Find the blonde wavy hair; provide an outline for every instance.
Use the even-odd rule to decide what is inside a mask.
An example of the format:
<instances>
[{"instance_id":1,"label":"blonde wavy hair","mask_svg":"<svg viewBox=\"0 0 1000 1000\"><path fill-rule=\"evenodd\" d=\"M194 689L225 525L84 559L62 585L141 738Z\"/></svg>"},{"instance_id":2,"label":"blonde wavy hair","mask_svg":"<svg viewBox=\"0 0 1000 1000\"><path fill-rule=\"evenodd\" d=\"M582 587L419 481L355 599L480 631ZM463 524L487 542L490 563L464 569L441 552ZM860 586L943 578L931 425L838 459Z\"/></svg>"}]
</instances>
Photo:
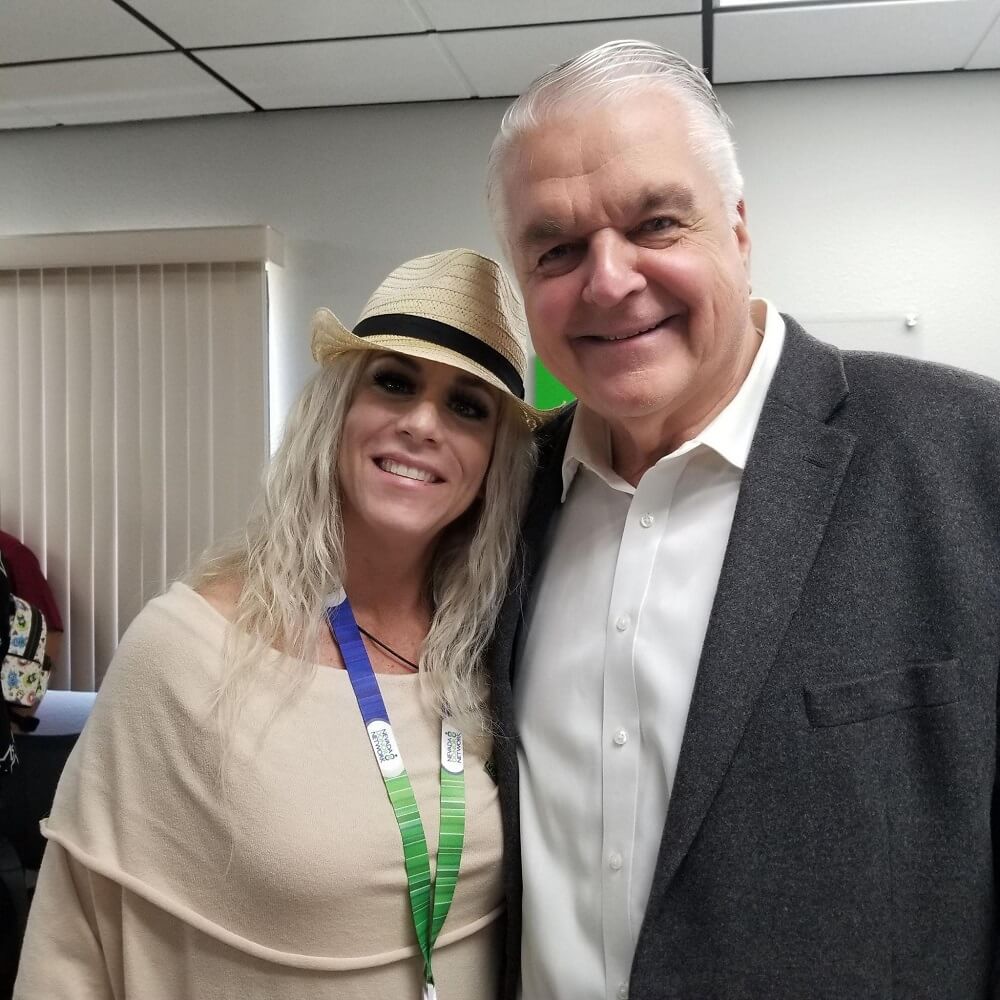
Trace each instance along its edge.
<instances>
[{"instance_id":1,"label":"blonde wavy hair","mask_svg":"<svg viewBox=\"0 0 1000 1000\"><path fill-rule=\"evenodd\" d=\"M337 459L345 417L372 353L354 350L324 364L305 387L288 418L281 443L264 474L263 483L244 531L206 553L186 579L193 588L234 580L242 584L224 655L223 675L215 705L224 745L229 747L238 717L265 664L263 654L269 647L301 662L302 669L287 671L287 697L278 701L271 717L313 677L319 631L324 620L325 599L342 585L345 575L343 533ZM503 599L519 536L519 524L534 468L535 452L530 429L515 407L502 396L495 440L481 500L448 528L436 547L427 584L433 619L419 658L421 692L435 711L453 715L471 741L489 736L484 653Z\"/></svg>"}]
</instances>

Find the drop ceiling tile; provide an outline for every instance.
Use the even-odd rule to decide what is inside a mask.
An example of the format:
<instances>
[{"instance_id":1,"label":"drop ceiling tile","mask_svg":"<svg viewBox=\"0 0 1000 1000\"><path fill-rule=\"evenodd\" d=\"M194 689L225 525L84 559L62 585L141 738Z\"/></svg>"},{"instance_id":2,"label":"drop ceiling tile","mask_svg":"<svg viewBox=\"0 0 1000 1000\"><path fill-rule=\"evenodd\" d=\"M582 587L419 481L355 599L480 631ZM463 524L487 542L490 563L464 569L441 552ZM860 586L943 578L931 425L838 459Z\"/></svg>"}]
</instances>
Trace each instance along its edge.
<instances>
[{"instance_id":1,"label":"drop ceiling tile","mask_svg":"<svg viewBox=\"0 0 1000 1000\"><path fill-rule=\"evenodd\" d=\"M268 109L468 98L473 95L442 49L436 35L405 36L203 51L198 56L258 104Z\"/></svg>"},{"instance_id":2,"label":"drop ceiling tile","mask_svg":"<svg viewBox=\"0 0 1000 1000\"><path fill-rule=\"evenodd\" d=\"M406 0L294 0L284 4L271 0L242 0L238 3L206 0L131 0L134 7L174 39L186 47L219 46L420 32L427 27Z\"/></svg>"},{"instance_id":3,"label":"drop ceiling tile","mask_svg":"<svg viewBox=\"0 0 1000 1000\"><path fill-rule=\"evenodd\" d=\"M985 29L991 0L910 0L906 2L857 3L799 8L717 12L714 18L714 78L716 83L915 72L949 71L963 65Z\"/></svg>"},{"instance_id":4,"label":"drop ceiling tile","mask_svg":"<svg viewBox=\"0 0 1000 1000\"><path fill-rule=\"evenodd\" d=\"M473 29L504 26L632 18L647 16L699 12L701 8L700 0L573 0L507 0L501 3L496 0L417 0L432 25L439 30Z\"/></svg>"},{"instance_id":5,"label":"drop ceiling tile","mask_svg":"<svg viewBox=\"0 0 1000 1000\"><path fill-rule=\"evenodd\" d=\"M36 124L75 124L188 116L250 110L247 104L180 53L152 55L0 68L0 121L9 114L13 119L20 110L48 119Z\"/></svg>"},{"instance_id":6,"label":"drop ceiling tile","mask_svg":"<svg viewBox=\"0 0 1000 1000\"><path fill-rule=\"evenodd\" d=\"M0 5L0 63L7 63L162 50L171 48L165 41L122 8L109 0L1 0Z\"/></svg>"},{"instance_id":7,"label":"drop ceiling tile","mask_svg":"<svg viewBox=\"0 0 1000 1000\"><path fill-rule=\"evenodd\" d=\"M1000 69L1000 14L998 16L991 28L978 46L966 65L966 69Z\"/></svg>"},{"instance_id":8,"label":"drop ceiling tile","mask_svg":"<svg viewBox=\"0 0 1000 1000\"><path fill-rule=\"evenodd\" d=\"M547 69L606 41L623 38L641 39L657 43L678 52L697 65L701 64L701 15L680 15L669 17L634 19L471 31L439 36L473 86L479 97L502 97L517 95L535 78Z\"/></svg>"}]
</instances>

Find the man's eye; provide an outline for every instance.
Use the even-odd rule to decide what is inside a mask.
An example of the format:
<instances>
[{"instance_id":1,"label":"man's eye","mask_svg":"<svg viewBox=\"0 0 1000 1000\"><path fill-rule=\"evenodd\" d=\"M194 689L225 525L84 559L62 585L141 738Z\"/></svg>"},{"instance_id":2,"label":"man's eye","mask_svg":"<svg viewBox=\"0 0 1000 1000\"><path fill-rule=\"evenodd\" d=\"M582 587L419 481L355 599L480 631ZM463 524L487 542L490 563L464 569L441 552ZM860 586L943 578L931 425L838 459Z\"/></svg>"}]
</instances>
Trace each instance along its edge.
<instances>
[{"instance_id":1,"label":"man's eye","mask_svg":"<svg viewBox=\"0 0 1000 1000\"><path fill-rule=\"evenodd\" d=\"M538 269L544 272L559 272L571 268L580 255L581 249L577 244L560 244L545 251L538 259Z\"/></svg>"},{"instance_id":2,"label":"man's eye","mask_svg":"<svg viewBox=\"0 0 1000 1000\"><path fill-rule=\"evenodd\" d=\"M413 381L406 374L388 369L382 369L373 373L372 380L375 385L387 393L395 395L410 395L416 390Z\"/></svg>"},{"instance_id":3,"label":"man's eye","mask_svg":"<svg viewBox=\"0 0 1000 1000\"><path fill-rule=\"evenodd\" d=\"M490 414L488 406L472 396L458 395L452 397L450 404L452 410L459 416L467 419L481 421L487 419Z\"/></svg>"},{"instance_id":4,"label":"man's eye","mask_svg":"<svg viewBox=\"0 0 1000 1000\"><path fill-rule=\"evenodd\" d=\"M652 234L668 232L678 226L677 220L671 217L660 216L645 221L637 228L640 233Z\"/></svg>"},{"instance_id":5,"label":"man's eye","mask_svg":"<svg viewBox=\"0 0 1000 1000\"><path fill-rule=\"evenodd\" d=\"M569 248L567 245L558 245L549 249L539 257L539 264L543 265L550 262L555 262L567 255Z\"/></svg>"}]
</instances>

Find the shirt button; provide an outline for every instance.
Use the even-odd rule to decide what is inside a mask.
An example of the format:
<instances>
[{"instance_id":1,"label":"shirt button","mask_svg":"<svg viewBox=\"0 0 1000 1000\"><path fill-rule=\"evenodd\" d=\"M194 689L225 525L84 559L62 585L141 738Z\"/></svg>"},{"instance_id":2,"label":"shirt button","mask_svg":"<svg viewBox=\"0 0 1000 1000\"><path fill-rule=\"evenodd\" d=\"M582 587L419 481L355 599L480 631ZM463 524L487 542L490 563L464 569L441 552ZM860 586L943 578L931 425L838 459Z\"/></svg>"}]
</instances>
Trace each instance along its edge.
<instances>
[{"instance_id":1,"label":"shirt button","mask_svg":"<svg viewBox=\"0 0 1000 1000\"><path fill-rule=\"evenodd\" d=\"M628 735L625 729L619 729L614 733L613 741L618 747L623 746L627 741Z\"/></svg>"},{"instance_id":2,"label":"shirt button","mask_svg":"<svg viewBox=\"0 0 1000 1000\"><path fill-rule=\"evenodd\" d=\"M627 1000L628 996L628 983L622 983L618 988L617 992L617 996L618 1000Z\"/></svg>"},{"instance_id":3,"label":"shirt button","mask_svg":"<svg viewBox=\"0 0 1000 1000\"><path fill-rule=\"evenodd\" d=\"M612 852L610 855L608 860L609 866L612 871L620 871L623 865L623 858L621 854L617 852Z\"/></svg>"},{"instance_id":4,"label":"shirt button","mask_svg":"<svg viewBox=\"0 0 1000 1000\"><path fill-rule=\"evenodd\" d=\"M627 615L622 615L617 620L615 624L616 629L620 632L625 632L629 627L631 623L631 618Z\"/></svg>"},{"instance_id":5,"label":"shirt button","mask_svg":"<svg viewBox=\"0 0 1000 1000\"><path fill-rule=\"evenodd\" d=\"M647 528L651 527L654 523L655 519L653 515L649 513L646 513L641 516L640 520L640 524L643 528Z\"/></svg>"}]
</instances>

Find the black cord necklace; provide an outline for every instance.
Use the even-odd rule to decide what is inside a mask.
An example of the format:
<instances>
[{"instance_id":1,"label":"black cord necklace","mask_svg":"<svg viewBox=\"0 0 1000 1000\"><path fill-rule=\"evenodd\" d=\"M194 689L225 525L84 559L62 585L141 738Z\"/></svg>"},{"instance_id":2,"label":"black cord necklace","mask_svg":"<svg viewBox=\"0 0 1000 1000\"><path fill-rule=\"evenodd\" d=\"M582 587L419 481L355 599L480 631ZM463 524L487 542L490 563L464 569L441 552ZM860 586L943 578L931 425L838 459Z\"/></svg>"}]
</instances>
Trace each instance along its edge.
<instances>
[{"instance_id":1,"label":"black cord necklace","mask_svg":"<svg viewBox=\"0 0 1000 1000\"><path fill-rule=\"evenodd\" d=\"M358 628L359 632L365 636L382 649L387 652L410 669L415 672L419 670L418 664L408 659L368 631L359 625Z\"/></svg>"}]
</instances>

